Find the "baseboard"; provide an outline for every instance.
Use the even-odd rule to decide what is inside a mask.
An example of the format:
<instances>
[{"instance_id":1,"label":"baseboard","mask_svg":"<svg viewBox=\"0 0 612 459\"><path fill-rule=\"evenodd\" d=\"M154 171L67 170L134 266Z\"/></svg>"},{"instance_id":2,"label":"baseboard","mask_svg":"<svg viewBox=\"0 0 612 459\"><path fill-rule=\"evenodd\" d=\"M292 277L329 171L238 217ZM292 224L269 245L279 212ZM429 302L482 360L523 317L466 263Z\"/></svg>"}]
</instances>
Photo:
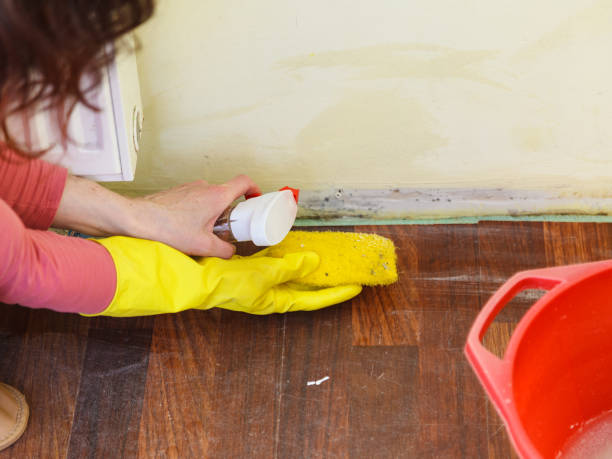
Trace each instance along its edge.
<instances>
[{"instance_id":1,"label":"baseboard","mask_svg":"<svg viewBox=\"0 0 612 459\"><path fill-rule=\"evenodd\" d=\"M581 196L563 191L529 191L494 189L432 189L348 190L336 189L325 191L303 191L300 196L300 210L298 217L303 223L309 220L366 221L395 221L399 222L414 221L434 222L438 221L469 222L485 219L565 219L572 221L580 218L595 221L612 221L612 197Z\"/></svg>"},{"instance_id":2,"label":"baseboard","mask_svg":"<svg viewBox=\"0 0 612 459\"><path fill-rule=\"evenodd\" d=\"M315 191L302 190L300 194L300 209L298 215L298 224L304 226L315 224L335 224L344 225L367 224L424 224L447 223L471 223L483 220L535 220L612 222L612 196L581 195L567 190L525 190L449 188L439 189L406 189L396 188L385 190L355 189L335 189ZM141 196L159 190L119 189L119 193L130 196Z\"/></svg>"}]
</instances>

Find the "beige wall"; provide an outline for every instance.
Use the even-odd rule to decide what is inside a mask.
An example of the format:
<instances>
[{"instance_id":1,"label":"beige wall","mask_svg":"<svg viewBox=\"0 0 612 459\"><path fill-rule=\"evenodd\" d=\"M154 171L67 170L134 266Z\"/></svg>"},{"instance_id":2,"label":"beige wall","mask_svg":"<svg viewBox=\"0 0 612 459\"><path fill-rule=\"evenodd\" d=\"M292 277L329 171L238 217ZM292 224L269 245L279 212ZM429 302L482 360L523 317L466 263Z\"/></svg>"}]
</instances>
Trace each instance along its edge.
<instances>
[{"instance_id":1,"label":"beige wall","mask_svg":"<svg viewBox=\"0 0 612 459\"><path fill-rule=\"evenodd\" d=\"M142 190L157 189L198 178L221 182L238 173L248 173L267 189L289 184L316 191L335 187L375 189L429 187L552 189L603 194L612 183L612 3L607 0L378 0L266 0L249 2L232 0L161 0L157 16L138 33L144 46L138 57L146 124L135 184L119 186Z\"/></svg>"}]
</instances>

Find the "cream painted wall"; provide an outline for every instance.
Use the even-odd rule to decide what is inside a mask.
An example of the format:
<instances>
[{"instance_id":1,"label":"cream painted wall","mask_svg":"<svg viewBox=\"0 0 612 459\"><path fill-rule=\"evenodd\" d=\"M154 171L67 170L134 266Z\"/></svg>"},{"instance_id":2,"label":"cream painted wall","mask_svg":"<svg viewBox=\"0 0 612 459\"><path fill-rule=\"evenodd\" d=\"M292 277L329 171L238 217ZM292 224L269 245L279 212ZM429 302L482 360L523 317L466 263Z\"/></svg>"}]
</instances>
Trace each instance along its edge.
<instances>
[{"instance_id":1,"label":"cream painted wall","mask_svg":"<svg viewBox=\"0 0 612 459\"><path fill-rule=\"evenodd\" d=\"M238 173L247 173L267 189L289 184L312 190L336 187L373 189L435 187L534 189L556 189L579 194L604 195L612 186L612 3L608 0L377 0L265 0L254 2L231 0L160 0L157 16L139 31L143 47L138 57L146 127L135 182L119 186L135 190L157 189L198 178L220 182Z\"/></svg>"}]
</instances>

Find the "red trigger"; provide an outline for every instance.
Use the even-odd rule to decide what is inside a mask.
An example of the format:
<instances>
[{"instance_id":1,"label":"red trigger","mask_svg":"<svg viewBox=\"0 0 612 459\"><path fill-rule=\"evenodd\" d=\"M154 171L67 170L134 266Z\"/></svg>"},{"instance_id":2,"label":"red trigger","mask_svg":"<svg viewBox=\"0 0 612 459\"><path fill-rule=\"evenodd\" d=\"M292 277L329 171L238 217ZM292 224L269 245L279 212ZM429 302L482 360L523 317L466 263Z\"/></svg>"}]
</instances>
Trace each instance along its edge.
<instances>
[{"instance_id":1,"label":"red trigger","mask_svg":"<svg viewBox=\"0 0 612 459\"><path fill-rule=\"evenodd\" d=\"M296 189L286 186L278 190L281 191L290 190L292 193L297 204L299 201L299 196L300 190L298 189Z\"/></svg>"}]
</instances>

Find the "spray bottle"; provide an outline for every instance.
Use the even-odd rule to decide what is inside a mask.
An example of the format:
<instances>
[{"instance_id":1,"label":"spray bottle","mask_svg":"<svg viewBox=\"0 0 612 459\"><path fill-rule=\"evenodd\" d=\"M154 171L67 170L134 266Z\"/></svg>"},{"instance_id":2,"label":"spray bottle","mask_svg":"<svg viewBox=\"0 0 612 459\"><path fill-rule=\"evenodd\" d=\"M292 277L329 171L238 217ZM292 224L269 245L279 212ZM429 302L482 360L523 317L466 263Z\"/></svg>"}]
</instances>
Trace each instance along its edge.
<instances>
[{"instance_id":1,"label":"spray bottle","mask_svg":"<svg viewBox=\"0 0 612 459\"><path fill-rule=\"evenodd\" d=\"M299 190L286 187L273 193L247 195L245 200L227 208L214 225L213 232L222 239L228 242L252 241L256 246L269 246L278 244L286 237L296 220Z\"/></svg>"}]
</instances>

